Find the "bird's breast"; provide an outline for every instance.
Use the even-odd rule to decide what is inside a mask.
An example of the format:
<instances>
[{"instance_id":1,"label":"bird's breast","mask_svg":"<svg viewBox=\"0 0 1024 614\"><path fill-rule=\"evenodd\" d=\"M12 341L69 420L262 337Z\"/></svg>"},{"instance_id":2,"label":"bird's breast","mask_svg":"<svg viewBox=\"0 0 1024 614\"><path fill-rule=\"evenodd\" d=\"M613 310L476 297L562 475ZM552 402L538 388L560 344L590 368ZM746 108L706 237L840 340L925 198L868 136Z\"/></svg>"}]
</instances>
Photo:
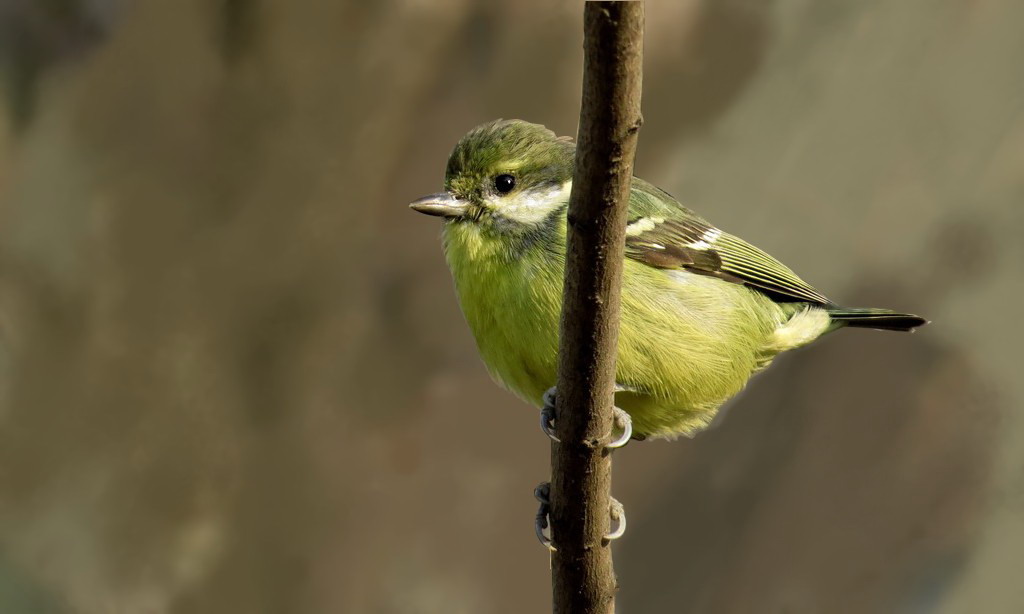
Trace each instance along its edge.
<instances>
[{"instance_id":1,"label":"bird's breast","mask_svg":"<svg viewBox=\"0 0 1024 614\"><path fill-rule=\"evenodd\" d=\"M495 240L464 224L446 228L444 237L446 257L453 276L461 308L473 334L482 358L494 379L528 402L539 405L544 391L555 384L563 269L560 263L537 251L541 247L530 247L519 253L508 253L505 246L492 244Z\"/></svg>"}]
</instances>

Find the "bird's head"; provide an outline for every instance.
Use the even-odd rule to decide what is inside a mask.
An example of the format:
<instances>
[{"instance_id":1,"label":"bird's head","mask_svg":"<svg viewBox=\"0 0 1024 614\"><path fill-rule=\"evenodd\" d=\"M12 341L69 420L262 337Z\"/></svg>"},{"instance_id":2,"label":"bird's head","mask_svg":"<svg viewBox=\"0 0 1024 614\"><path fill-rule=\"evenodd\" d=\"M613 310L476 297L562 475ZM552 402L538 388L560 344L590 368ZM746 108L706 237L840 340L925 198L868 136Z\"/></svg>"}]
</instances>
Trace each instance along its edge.
<instances>
[{"instance_id":1,"label":"bird's head","mask_svg":"<svg viewBox=\"0 0 1024 614\"><path fill-rule=\"evenodd\" d=\"M527 231L543 224L567 204L572 180L575 147L570 138L558 137L545 127L520 120L498 120L475 127L459 141L448 159L444 192L427 196L412 202L409 207L422 213L444 217L449 223L473 223L498 233Z\"/></svg>"}]
</instances>

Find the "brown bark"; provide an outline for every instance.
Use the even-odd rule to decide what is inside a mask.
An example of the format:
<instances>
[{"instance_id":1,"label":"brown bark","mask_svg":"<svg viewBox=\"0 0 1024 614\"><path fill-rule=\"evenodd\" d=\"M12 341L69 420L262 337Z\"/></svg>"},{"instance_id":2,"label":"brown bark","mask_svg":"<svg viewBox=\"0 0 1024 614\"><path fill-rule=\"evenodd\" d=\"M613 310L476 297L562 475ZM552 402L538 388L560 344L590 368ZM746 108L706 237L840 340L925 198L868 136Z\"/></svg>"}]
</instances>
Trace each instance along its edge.
<instances>
[{"instance_id":1,"label":"brown bark","mask_svg":"<svg viewBox=\"0 0 1024 614\"><path fill-rule=\"evenodd\" d=\"M640 106L643 16L643 2L587 2L584 11L584 80L576 164L568 217L568 241L558 383L556 432L561 442L552 444L551 526L556 548L552 564L555 613L613 613L616 586L610 548L603 538L609 530L611 458L604 446L611 431L625 225L635 146L641 121Z\"/></svg>"}]
</instances>

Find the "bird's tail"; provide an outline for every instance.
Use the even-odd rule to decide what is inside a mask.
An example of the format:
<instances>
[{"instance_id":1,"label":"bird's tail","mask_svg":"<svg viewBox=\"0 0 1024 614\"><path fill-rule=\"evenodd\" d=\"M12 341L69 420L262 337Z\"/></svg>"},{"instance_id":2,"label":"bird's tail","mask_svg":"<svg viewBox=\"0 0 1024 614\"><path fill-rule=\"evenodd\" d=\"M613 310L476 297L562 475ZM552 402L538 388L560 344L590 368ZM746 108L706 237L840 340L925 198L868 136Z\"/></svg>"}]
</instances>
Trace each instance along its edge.
<instances>
[{"instance_id":1,"label":"bird's tail","mask_svg":"<svg viewBox=\"0 0 1024 614\"><path fill-rule=\"evenodd\" d=\"M887 309L875 308L853 308L831 307L827 310L833 322L841 326L857 327L884 330L913 332L914 329L928 323L926 319L916 315L895 312Z\"/></svg>"}]
</instances>

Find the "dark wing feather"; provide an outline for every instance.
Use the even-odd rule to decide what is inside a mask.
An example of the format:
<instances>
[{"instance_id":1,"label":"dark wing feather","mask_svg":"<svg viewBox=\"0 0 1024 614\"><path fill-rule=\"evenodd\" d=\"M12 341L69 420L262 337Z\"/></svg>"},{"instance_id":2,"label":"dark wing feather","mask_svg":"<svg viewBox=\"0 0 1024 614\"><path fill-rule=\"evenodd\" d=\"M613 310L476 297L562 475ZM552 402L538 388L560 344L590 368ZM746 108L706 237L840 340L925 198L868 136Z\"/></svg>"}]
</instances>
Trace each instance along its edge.
<instances>
[{"instance_id":1,"label":"dark wing feather","mask_svg":"<svg viewBox=\"0 0 1024 614\"><path fill-rule=\"evenodd\" d=\"M636 230L626 237L626 256L657 268L680 268L694 273L710 275L735 283L741 283L756 289L781 302L808 302L825 305L832 304L830 300L798 277L793 271L765 252L739 238L719 230L681 207L677 213L683 213L681 218L670 219L654 216L639 217L632 221Z\"/></svg>"}]
</instances>

